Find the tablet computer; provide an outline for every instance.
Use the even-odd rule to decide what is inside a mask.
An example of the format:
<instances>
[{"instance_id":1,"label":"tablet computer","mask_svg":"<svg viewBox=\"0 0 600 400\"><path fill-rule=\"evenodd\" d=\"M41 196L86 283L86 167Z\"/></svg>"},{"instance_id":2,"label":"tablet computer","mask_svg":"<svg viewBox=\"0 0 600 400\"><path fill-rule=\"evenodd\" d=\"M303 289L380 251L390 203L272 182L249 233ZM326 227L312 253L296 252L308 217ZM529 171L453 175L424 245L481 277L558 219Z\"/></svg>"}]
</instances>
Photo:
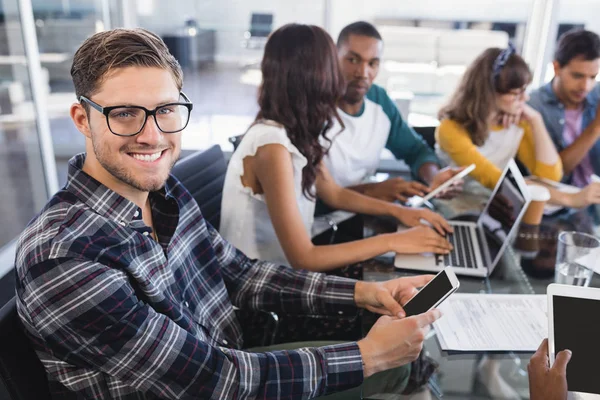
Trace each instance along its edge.
<instances>
[{"instance_id":1,"label":"tablet computer","mask_svg":"<svg viewBox=\"0 0 600 400\"><path fill-rule=\"evenodd\" d=\"M549 336L548 340L550 365L553 365L557 353L565 349L572 350L572 357L567 367L567 379L569 391L576 395L585 393L600 394L600 379L598 379L598 365L600 361L600 289L567 285L550 284L547 290L548 306Z\"/></svg>"},{"instance_id":2,"label":"tablet computer","mask_svg":"<svg viewBox=\"0 0 600 400\"><path fill-rule=\"evenodd\" d=\"M459 180L465 177L469 174L474 170L476 166L475 164L471 164L459 173L455 175L427 194L423 197L418 196L414 196L407 200L407 205L411 207L420 207L426 202L430 200Z\"/></svg>"}]
</instances>

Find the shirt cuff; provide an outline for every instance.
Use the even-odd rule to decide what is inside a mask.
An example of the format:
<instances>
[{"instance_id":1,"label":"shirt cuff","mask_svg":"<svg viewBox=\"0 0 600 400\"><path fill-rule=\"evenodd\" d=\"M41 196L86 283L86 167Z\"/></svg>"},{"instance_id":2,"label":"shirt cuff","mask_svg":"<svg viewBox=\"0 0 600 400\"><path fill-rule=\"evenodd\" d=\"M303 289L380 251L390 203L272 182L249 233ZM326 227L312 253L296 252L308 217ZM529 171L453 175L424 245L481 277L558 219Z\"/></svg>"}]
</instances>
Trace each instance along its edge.
<instances>
[{"instance_id":1,"label":"shirt cuff","mask_svg":"<svg viewBox=\"0 0 600 400\"><path fill-rule=\"evenodd\" d=\"M420 156L412 163L411 168L412 173L414 178L419 179L418 172L422 165L428 163L432 163L441 166L440 162L436 155L428 152L428 153L424 154Z\"/></svg>"},{"instance_id":2,"label":"shirt cuff","mask_svg":"<svg viewBox=\"0 0 600 400\"><path fill-rule=\"evenodd\" d=\"M357 313L358 309L354 297L356 282L357 281L353 279L331 276L329 276L325 278L326 285L323 293L321 296L324 315L353 315Z\"/></svg>"},{"instance_id":3,"label":"shirt cuff","mask_svg":"<svg viewBox=\"0 0 600 400\"><path fill-rule=\"evenodd\" d=\"M562 163L559 158L559 161L553 165L549 165L541 162L536 162L536 169L534 174L539 177L549 179L558 182L562 179L563 173Z\"/></svg>"},{"instance_id":4,"label":"shirt cuff","mask_svg":"<svg viewBox=\"0 0 600 400\"><path fill-rule=\"evenodd\" d=\"M318 349L324 353L323 359L323 369L326 373L326 381L325 394L346 390L361 385L364 379L363 364L359 348L356 342L326 346Z\"/></svg>"}]
</instances>

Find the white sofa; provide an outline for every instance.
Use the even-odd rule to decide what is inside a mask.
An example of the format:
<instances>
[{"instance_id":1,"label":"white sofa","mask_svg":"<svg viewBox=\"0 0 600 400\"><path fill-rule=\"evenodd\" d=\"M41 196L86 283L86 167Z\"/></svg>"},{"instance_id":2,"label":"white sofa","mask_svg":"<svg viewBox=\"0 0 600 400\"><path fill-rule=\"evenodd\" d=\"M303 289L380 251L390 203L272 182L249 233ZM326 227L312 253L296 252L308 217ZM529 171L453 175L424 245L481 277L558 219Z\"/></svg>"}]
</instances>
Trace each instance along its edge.
<instances>
[{"instance_id":1,"label":"white sofa","mask_svg":"<svg viewBox=\"0 0 600 400\"><path fill-rule=\"evenodd\" d=\"M468 65L485 49L491 47L506 47L508 43L508 34L501 31L479 30L460 30L391 26L378 26L384 42L383 62L376 82L385 87L391 92L404 92L408 91L416 94L435 95L446 97L454 90Z\"/></svg>"}]
</instances>

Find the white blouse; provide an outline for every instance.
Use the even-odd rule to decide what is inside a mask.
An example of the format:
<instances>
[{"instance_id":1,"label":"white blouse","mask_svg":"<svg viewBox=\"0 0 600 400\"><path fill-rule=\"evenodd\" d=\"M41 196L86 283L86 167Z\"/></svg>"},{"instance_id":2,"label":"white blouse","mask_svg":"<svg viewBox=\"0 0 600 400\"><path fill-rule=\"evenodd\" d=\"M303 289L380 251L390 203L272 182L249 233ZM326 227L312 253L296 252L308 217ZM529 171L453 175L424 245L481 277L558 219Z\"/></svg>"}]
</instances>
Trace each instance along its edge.
<instances>
[{"instance_id":1,"label":"white blouse","mask_svg":"<svg viewBox=\"0 0 600 400\"><path fill-rule=\"evenodd\" d=\"M255 155L258 148L270 144L279 144L283 146L289 151L293 167L293 178L296 202L300 211L306 232L310 235L314 217L315 201L307 199L302 192L302 170L308 161L291 142L282 126L273 121L264 121L254 125L247 131L238 147L231 157L228 167L223 190L220 231L223 237L249 257L289 266L288 262L274 230L263 194L254 194L251 188L243 186L241 178L244 174L243 160L247 157Z\"/></svg>"}]
</instances>

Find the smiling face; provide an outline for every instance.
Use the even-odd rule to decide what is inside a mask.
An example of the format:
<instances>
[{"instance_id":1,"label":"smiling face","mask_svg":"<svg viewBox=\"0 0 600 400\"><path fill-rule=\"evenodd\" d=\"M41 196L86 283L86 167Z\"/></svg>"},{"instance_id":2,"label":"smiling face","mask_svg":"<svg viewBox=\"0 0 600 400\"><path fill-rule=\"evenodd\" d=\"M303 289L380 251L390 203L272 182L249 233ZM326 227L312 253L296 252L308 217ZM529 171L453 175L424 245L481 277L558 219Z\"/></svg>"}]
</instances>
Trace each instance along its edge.
<instances>
[{"instance_id":1,"label":"smiling face","mask_svg":"<svg viewBox=\"0 0 600 400\"><path fill-rule=\"evenodd\" d=\"M382 41L376 38L365 36L351 34L338 50L341 68L346 82L346 92L343 100L349 104L356 104L361 102L373 83L378 73L383 45Z\"/></svg>"},{"instance_id":2,"label":"smiling face","mask_svg":"<svg viewBox=\"0 0 600 400\"><path fill-rule=\"evenodd\" d=\"M128 193L139 193L155 191L163 187L175 162L179 157L181 145L181 132L166 134L159 130L153 117L149 117L140 133L131 137L122 137L114 135L109 129L105 115L90 107L88 115L81 104L74 104L71 109L71 116L79 130L86 136L86 156L84 171L111 189L121 194ZM164 104L179 101L179 91L171 72L161 68L137 67L127 67L111 71L106 75L98 91L91 96L91 100L104 107L124 105L131 106L142 106L150 110Z\"/></svg>"}]
</instances>

